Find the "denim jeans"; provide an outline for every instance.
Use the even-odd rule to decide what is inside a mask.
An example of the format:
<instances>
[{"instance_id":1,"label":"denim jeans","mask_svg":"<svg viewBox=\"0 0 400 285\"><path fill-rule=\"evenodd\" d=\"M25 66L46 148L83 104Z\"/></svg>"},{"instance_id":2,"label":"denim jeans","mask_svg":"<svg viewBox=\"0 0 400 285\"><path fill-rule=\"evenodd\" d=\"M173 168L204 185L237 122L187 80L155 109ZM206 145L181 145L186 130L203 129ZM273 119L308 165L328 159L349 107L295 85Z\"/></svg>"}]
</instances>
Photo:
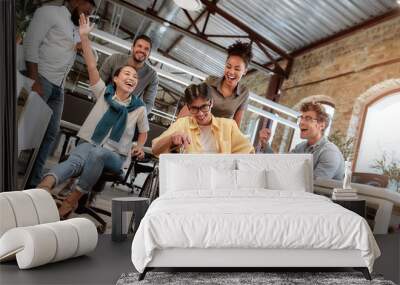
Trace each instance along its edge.
<instances>
[{"instance_id":1,"label":"denim jeans","mask_svg":"<svg viewBox=\"0 0 400 285\"><path fill-rule=\"evenodd\" d=\"M36 186L41 181L43 172L43 168L52 148L59 130L62 113L63 109L64 99L64 93L62 88L53 84L43 77L39 75L39 79L43 90L43 94L42 98L47 104L53 112L48 125L36 158L30 177L28 184L28 188L32 188ZM39 112L41 110L36 110Z\"/></svg>"},{"instance_id":2,"label":"denim jeans","mask_svg":"<svg viewBox=\"0 0 400 285\"><path fill-rule=\"evenodd\" d=\"M57 165L48 173L46 175L52 175L55 179L57 185L72 177L76 177L79 176L79 180L77 184L77 189L84 193L88 193L96 183L104 170L119 173L122 171L122 166L125 160L125 157L108 149L85 142L78 145L71 153L67 160Z\"/></svg>"}]
</instances>

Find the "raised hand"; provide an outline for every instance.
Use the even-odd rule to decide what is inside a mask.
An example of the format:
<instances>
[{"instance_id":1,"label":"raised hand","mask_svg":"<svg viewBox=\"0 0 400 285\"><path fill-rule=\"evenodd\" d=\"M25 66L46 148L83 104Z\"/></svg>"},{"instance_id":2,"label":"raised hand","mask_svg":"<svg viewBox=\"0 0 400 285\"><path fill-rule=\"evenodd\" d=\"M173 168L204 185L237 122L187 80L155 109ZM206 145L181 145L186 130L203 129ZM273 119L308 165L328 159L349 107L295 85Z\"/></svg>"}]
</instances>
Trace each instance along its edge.
<instances>
[{"instance_id":1,"label":"raised hand","mask_svg":"<svg viewBox=\"0 0 400 285\"><path fill-rule=\"evenodd\" d=\"M91 44L88 36L94 27L94 24L90 25L89 19L85 17L85 15L81 13L79 21L79 30L81 41L81 45L83 53L84 58L86 63L89 76L89 82L92 87L100 80L100 76L97 68L97 64L96 59L92 51Z\"/></svg>"},{"instance_id":2,"label":"raised hand","mask_svg":"<svg viewBox=\"0 0 400 285\"><path fill-rule=\"evenodd\" d=\"M88 18L82 13L80 16L79 23L79 33L81 37L87 37L93 29L95 25L95 24L90 25L90 22Z\"/></svg>"},{"instance_id":3,"label":"raised hand","mask_svg":"<svg viewBox=\"0 0 400 285\"><path fill-rule=\"evenodd\" d=\"M264 128L259 131L259 139L260 143L264 145L265 144L269 141L271 134L271 130L267 128Z\"/></svg>"}]
</instances>

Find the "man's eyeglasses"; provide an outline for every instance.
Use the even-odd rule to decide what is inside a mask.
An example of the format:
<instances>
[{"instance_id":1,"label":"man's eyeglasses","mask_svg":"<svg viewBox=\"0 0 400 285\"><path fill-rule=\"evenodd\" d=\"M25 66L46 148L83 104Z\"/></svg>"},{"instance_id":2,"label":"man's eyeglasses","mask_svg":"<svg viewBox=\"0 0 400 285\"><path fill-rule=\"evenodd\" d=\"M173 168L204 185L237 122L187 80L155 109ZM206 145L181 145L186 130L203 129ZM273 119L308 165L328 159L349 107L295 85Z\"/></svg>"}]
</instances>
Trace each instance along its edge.
<instances>
[{"instance_id":1,"label":"man's eyeglasses","mask_svg":"<svg viewBox=\"0 0 400 285\"><path fill-rule=\"evenodd\" d=\"M313 121L318 121L317 119L309 116L304 116L300 115L302 116L297 117L297 124L300 124L301 121L305 121L305 122L309 123Z\"/></svg>"},{"instance_id":2,"label":"man's eyeglasses","mask_svg":"<svg viewBox=\"0 0 400 285\"><path fill-rule=\"evenodd\" d=\"M211 107L211 104L205 104L198 107L196 106L188 106L190 113L195 114L197 114L199 111L206 112L210 111Z\"/></svg>"}]
</instances>

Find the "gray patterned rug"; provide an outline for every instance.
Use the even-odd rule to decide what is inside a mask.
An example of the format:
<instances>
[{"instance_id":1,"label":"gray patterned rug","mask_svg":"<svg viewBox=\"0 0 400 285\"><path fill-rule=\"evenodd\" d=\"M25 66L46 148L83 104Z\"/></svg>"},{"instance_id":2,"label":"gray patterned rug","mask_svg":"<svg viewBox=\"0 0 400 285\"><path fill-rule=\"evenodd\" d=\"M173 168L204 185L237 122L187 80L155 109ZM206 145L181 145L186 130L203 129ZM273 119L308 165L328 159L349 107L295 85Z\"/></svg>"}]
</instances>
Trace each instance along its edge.
<instances>
[{"instance_id":1,"label":"gray patterned rug","mask_svg":"<svg viewBox=\"0 0 400 285\"><path fill-rule=\"evenodd\" d=\"M151 284L164 285L162 284L177 285L195 284L232 285L236 284L239 285L252 284L285 285L306 284L351 285L365 284L372 285L396 285L393 282L385 280L380 276L372 275L373 281L366 280L360 272L148 272L144 280L138 281L139 273L132 273L122 274L116 285L132 285L136 284L140 285Z\"/></svg>"}]
</instances>

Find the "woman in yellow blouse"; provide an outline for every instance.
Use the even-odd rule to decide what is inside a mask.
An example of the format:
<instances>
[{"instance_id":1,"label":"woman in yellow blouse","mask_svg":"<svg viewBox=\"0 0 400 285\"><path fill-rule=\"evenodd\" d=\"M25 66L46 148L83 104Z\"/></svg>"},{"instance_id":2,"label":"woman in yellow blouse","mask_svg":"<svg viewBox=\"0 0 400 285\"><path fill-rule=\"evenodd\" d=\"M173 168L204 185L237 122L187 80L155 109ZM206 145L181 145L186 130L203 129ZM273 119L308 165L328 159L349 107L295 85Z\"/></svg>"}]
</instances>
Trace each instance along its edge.
<instances>
[{"instance_id":1,"label":"woman in yellow blouse","mask_svg":"<svg viewBox=\"0 0 400 285\"><path fill-rule=\"evenodd\" d=\"M162 134L152 142L152 151L154 155L158 155L162 153L167 153L179 148L183 148L185 153L254 153L254 148L245 136L241 132L234 120L225 118L218 118L213 116L210 112L213 104L210 88L204 83L197 85L190 85L185 91L185 101L191 116L180 118L175 122Z\"/></svg>"}]
</instances>

